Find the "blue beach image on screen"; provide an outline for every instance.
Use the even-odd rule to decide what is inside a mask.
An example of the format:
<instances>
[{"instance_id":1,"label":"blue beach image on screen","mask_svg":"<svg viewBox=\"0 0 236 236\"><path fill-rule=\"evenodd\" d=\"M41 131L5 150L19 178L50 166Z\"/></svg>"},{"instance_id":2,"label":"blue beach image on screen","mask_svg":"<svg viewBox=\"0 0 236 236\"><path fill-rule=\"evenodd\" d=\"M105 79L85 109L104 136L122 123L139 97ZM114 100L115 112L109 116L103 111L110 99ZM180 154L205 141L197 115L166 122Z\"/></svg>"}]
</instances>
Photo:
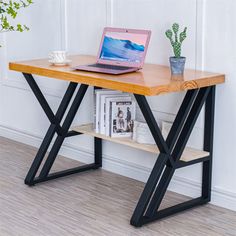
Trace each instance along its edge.
<instances>
[{"instance_id":1,"label":"blue beach image on screen","mask_svg":"<svg viewBox=\"0 0 236 236\"><path fill-rule=\"evenodd\" d=\"M139 63L142 59L145 48L146 36L140 36L143 38L138 37L134 34L120 33L110 33L108 36L107 33L104 37L104 41L102 47L101 53L100 55L100 59L107 60L126 62L128 62ZM141 42L142 43L137 43L137 42Z\"/></svg>"}]
</instances>

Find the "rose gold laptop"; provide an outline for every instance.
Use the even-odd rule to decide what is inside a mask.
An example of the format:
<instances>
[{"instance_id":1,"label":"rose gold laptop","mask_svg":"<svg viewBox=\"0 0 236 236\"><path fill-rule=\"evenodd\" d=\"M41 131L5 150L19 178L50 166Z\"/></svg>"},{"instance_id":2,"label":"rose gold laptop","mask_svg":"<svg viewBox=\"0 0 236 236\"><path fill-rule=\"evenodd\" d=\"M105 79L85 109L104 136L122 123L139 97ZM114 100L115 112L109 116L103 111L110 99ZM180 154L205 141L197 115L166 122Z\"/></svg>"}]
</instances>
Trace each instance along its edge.
<instances>
[{"instance_id":1,"label":"rose gold laptop","mask_svg":"<svg viewBox=\"0 0 236 236\"><path fill-rule=\"evenodd\" d=\"M143 66L149 42L150 41L151 31L147 30L142 30L126 29L106 27L104 29L100 47L98 52L97 59L96 63L87 65L80 65L75 67L76 70L95 72L110 74L122 74L136 71L141 69Z\"/></svg>"}]
</instances>

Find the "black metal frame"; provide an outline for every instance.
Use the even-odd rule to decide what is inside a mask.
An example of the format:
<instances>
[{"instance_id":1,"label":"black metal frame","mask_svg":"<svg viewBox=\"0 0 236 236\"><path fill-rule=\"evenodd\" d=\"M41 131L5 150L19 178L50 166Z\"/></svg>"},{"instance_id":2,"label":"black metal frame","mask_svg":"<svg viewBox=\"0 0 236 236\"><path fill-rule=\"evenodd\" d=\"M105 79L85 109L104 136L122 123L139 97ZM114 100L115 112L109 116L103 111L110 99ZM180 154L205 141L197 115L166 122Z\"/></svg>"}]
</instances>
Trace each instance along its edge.
<instances>
[{"instance_id":1,"label":"black metal frame","mask_svg":"<svg viewBox=\"0 0 236 236\"><path fill-rule=\"evenodd\" d=\"M49 106L46 100L36 82L31 74L22 73L40 104L48 118L51 124L31 166L25 179L25 184L31 186L36 184L42 182L61 177L85 171L102 167L102 140L98 138L94 138L94 143L95 157L94 163L85 165L70 169L49 174L50 170L65 139L76 135L80 135L81 133L69 131L70 126L83 99L88 87L88 85L81 84L77 92L73 98L77 85L77 83L70 82L70 83L55 115ZM56 133L57 135L56 139L42 168L37 178L36 176L38 171L50 145L52 141ZM66 116L65 116L66 111L70 104L71 100L73 100L71 105ZM64 122L60 125L62 121L65 115Z\"/></svg>"},{"instance_id":2,"label":"black metal frame","mask_svg":"<svg viewBox=\"0 0 236 236\"><path fill-rule=\"evenodd\" d=\"M134 226L139 227L145 224L174 214L196 206L204 204L210 201L211 197L212 156L213 146L214 114L215 98L215 86L186 91L186 95L182 103L166 141L164 139L147 101L144 95L134 94L138 104L142 112L160 152L152 171L138 202L130 222ZM49 173L65 138L82 134L74 131L69 131L72 122L88 88L88 85L82 84L73 99L73 97L78 83L70 83L58 109L55 116L34 79L32 75L24 73L23 74L48 118L51 124L40 147L36 156L25 179L25 184L31 186L37 183L85 171L102 167L102 140L98 138L94 137L94 163L54 173ZM176 169L195 164L203 162L202 187L202 192L201 197L161 210L158 210L171 180ZM186 145L200 112L205 103L204 150L210 152L209 156L188 162L184 162L180 160ZM57 136L37 178L36 176L38 171L55 134ZM65 113L72 99L72 103L66 116ZM64 115L65 117L64 122L62 123Z\"/></svg>"},{"instance_id":3,"label":"black metal frame","mask_svg":"<svg viewBox=\"0 0 236 236\"><path fill-rule=\"evenodd\" d=\"M147 223L155 221L183 211L206 203L210 201L211 195L212 158L213 144L214 114L215 98L215 86L192 90L187 92L170 131L165 142L150 108L144 96L135 95L136 99L158 147L160 151L159 155L139 200L130 222L134 226L139 227ZM203 162L202 189L201 197L164 209L158 211L161 203L176 169L181 168L198 163ZM205 103L205 117L204 140L204 150L210 152L209 156L188 162L184 162L180 160L181 157L191 133L204 103Z\"/></svg>"}]
</instances>

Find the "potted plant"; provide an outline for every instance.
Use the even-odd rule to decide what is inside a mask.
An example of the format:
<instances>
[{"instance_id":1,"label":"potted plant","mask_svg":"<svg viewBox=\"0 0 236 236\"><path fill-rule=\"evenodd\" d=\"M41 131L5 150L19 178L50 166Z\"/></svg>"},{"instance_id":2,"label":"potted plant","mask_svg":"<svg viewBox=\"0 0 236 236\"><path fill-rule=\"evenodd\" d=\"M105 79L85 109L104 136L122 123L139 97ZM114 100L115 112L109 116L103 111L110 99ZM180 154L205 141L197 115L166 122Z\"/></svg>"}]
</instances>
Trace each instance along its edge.
<instances>
[{"instance_id":1,"label":"potted plant","mask_svg":"<svg viewBox=\"0 0 236 236\"><path fill-rule=\"evenodd\" d=\"M17 16L19 11L23 8L25 8L29 6L33 3L32 0L19 0L17 1L10 0L6 1L0 1L0 32L4 32L15 31L22 32L30 29L25 25L18 23L14 25L13 24L13 20L15 20Z\"/></svg>"},{"instance_id":2,"label":"potted plant","mask_svg":"<svg viewBox=\"0 0 236 236\"><path fill-rule=\"evenodd\" d=\"M170 29L168 29L165 33L167 38L169 39L173 49L174 55L174 57L170 57L170 59L171 73L175 75L178 74L183 74L186 60L186 58L181 56L181 52L182 46L183 41L185 40L187 35L186 36L187 27L184 28L184 31L179 34L179 25L178 23L174 23L172 26L172 30Z\"/></svg>"}]
</instances>

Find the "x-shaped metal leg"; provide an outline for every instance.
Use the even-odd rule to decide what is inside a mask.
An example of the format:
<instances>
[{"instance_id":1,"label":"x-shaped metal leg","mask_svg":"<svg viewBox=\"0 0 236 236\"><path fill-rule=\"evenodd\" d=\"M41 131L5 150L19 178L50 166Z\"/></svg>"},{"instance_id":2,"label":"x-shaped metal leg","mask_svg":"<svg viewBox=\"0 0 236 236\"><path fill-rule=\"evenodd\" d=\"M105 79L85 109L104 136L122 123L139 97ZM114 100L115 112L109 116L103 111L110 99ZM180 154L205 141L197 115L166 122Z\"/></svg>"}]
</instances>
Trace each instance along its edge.
<instances>
[{"instance_id":1,"label":"x-shaped metal leg","mask_svg":"<svg viewBox=\"0 0 236 236\"><path fill-rule=\"evenodd\" d=\"M142 226L142 225L168 216L199 205L204 204L210 201L211 189L212 161L213 138L214 116L215 86L193 90L189 90L186 95L179 110L168 136L165 141L149 106L145 97L141 95L134 95L137 101L151 132L154 139L160 151L159 155L143 191L141 195L131 219L131 224L137 227ZM203 161L202 193L201 197L158 211L161 203L176 169L190 165L195 164ZM180 159L185 148L188 140L204 103L205 103L205 125L204 146L204 150L210 152L209 156L196 160L188 162L182 162Z\"/></svg>"},{"instance_id":2,"label":"x-shaped metal leg","mask_svg":"<svg viewBox=\"0 0 236 236\"><path fill-rule=\"evenodd\" d=\"M39 149L27 175L25 179L25 184L29 185L33 185L37 183L49 180L84 171L91 169L96 169L102 166L102 140L98 138L94 138L95 159L94 163L50 174L49 173L54 162L62 145L64 140L69 137L81 134L73 131L69 131L70 127L83 99L88 87L88 85L81 84L79 89L75 96L67 114L62 125L60 124L64 116L72 98L77 86L77 83L70 83L55 115L51 109L42 93L32 75L23 73L24 76L44 111L48 118L51 124ZM55 134L57 134L57 137L47 158L37 178L36 175L51 143Z\"/></svg>"}]
</instances>

